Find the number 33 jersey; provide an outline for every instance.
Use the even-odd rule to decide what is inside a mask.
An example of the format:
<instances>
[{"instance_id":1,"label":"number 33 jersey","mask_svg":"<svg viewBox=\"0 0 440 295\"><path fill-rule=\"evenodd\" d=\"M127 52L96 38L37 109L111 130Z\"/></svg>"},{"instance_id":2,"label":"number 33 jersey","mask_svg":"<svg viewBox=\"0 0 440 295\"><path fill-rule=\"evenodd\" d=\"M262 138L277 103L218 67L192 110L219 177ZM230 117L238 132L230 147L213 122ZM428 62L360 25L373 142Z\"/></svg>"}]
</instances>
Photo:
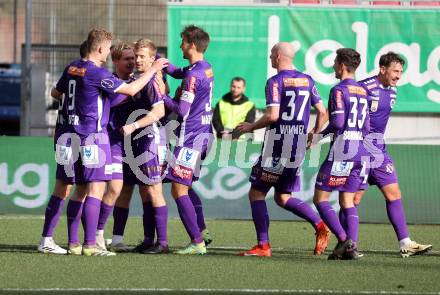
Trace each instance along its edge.
<instances>
[{"instance_id":1,"label":"number 33 jersey","mask_svg":"<svg viewBox=\"0 0 440 295\"><path fill-rule=\"evenodd\" d=\"M367 155L363 142L364 138L369 132L369 102L367 98L367 93L365 89L353 79L345 79L331 89L328 104L328 109L331 121L333 116L343 116L343 127L335 131L331 143L331 148L329 153L328 160L333 161L361 161L363 156Z\"/></svg>"}]
</instances>

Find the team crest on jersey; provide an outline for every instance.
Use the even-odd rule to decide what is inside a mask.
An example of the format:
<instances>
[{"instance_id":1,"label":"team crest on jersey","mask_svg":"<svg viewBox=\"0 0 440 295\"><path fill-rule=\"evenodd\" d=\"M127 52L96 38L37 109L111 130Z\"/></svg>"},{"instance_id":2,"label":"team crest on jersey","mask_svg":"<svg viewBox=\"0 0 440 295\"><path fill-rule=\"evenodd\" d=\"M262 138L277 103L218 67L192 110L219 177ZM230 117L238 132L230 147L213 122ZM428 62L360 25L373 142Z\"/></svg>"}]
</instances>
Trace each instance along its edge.
<instances>
[{"instance_id":1,"label":"team crest on jersey","mask_svg":"<svg viewBox=\"0 0 440 295\"><path fill-rule=\"evenodd\" d=\"M55 158L57 163L61 165L65 165L69 163L72 156L72 148L56 144L56 149Z\"/></svg>"},{"instance_id":2,"label":"team crest on jersey","mask_svg":"<svg viewBox=\"0 0 440 295\"><path fill-rule=\"evenodd\" d=\"M353 162L340 162L337 161L333 162L331 173L331 176L342 176L344 177L349 176L353 166Z\"/></svg>"},{"instance_id":3,"label":"team crest on jersey","mask_svg":"<svg viewBox=\"0 0 440 295\"><path fill-rule=\"evenodd\" d=\"M284 166L282 164L281 158L279 157L273 157L270 159L271 158L266 159L264 164L262 168L263 168L263 170L274 174L278 174L278 175L282 174L284 170Z\"/></svg>"},{"instance_id":4,"label":"team crest on jersey","mask_svg":"<svg viewBox=\"0 0 440 295\"><path fill-rule=\"evenodd\" d=\"M378 106L379 102L378 100L372 100L371 105L370 111L372 112L376 112L378 110Z\"/></svg>"},{"instance_id":5,"label":"team crest on jersey","mask_svg":"<svg viewBox=\"0 0 440 295\"><path fill-rule=\"evenodd\" d=\"M194 169L196 165L199 154L199 152L195 150L184 147L179 151L179 154L176 161L178 165L192 169Z\"/></svg>"},{"instance_id":6,"label":"team crest on jersey","mask_svg":"<svg viewBox=\"0 0 440 295\"><path fill-rule=\"evenodd\" d=\"M110 79L103 79L101 82L101 86L104 88L110 89L114 87L114 81Z\"/></svg>"},{"instance_id":7,"label":"team crest on jersey","mask_svg":"<svg viewBox=\"0 0 440 295\"><path fill-rule=\"evenodd\" d=\"M96 145L88 145L86 146L81 146L80 149L81 158L82 162L85 166L90 165L95 165L99 164L98 146Z\"/></svg>"},{"instance_id":8,"label":"team crest on jersey","mask_svg":"<svg viewBox=\"0 0 440 295\"><path fill-rule=\"evenodd\" d=\"M391 109L394 107L396 100L395 99L391 99L390 101L390 105Z\"/></svg>"}]
</instances>

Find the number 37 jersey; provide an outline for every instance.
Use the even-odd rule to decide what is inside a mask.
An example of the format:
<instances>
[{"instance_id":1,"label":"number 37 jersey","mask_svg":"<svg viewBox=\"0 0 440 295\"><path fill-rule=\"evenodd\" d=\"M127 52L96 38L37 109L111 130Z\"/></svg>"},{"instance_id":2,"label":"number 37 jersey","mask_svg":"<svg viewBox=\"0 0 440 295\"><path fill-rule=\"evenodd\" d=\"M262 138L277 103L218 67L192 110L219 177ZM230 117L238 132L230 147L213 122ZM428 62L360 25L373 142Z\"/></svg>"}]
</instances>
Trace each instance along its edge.
<instances>
[{"instance_id":1,"label":"number 37 jersey","mask_svg":"<svg viewBox=\"0 0 440 295\"><path fill-rule=\"evenodd\" d=\"M361 161L366 154L363 142L365 136L369 133L370 124L368 108L369 104L366 90L358 83L352 79L345 79L331 89L329 98L328 107L331 121L333 116L343 117L343 126L335 132L331 144L331 151L329 154L329 160Z\"/></svg>"},{"instance_id":2,"label":"number 37 jersey","mask_svg":"<svg viewBox=\"0 0 440 295\"><path fill-rule=\"evenodd\" d=\"M266 106L279 106L279 117L277 121L271 124L268 128L272 132L266 134L265 141L269 141L269 134L276 133L276 139L274 143L274 151L273 156L279 156L282 148L288 145L292 145L292 156L295 155L297 148L305 151L307 130L310 114L310 108L321 101L313 80L310 76L295 70L283 70L276 75L268 79L266 86ZM288 138L289 143L284 140Z\"/></svg>"}]
</instances>

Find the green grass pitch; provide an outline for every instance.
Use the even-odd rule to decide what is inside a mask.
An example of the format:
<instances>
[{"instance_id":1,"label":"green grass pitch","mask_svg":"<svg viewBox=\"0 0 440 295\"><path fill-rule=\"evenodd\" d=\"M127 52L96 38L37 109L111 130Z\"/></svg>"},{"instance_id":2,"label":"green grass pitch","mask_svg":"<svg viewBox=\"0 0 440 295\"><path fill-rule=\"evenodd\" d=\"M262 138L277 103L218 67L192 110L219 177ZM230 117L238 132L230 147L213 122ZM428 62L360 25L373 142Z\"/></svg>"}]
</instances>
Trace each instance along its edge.
<instances>
[{"instance_id":1,"label":"green grass pitch","mask_svg":"<svg viewBox=\"0 0 440 295\"><path fill-rule=\"evenodd\" d=\"M186 257L171 254L155 256L136 254L119 254L115 257L78 257L63 255L44 255L36 251L43 222L42 217L10 216L0 216L0 293L9 294L51 293L56 294L77 294L79 290L85 293L119 294L132 293L157 294L264 294L282 293L303 294L440 294L440 253L437 249L440 244L440 226L418 225L409 227L412 238L418 241L433 244L433 251L425 255L402 259L398 253L397 242L390 224L360 224L360 249L366 254L360 261L327 261L328 250L323 256L313 256L314 231L309 224L301 222L283 222L271 221L270 234L273 250L273 258L239 257L235 253L255 245L255 232L251 221L219 220L208 220L207 224L214 238L206 256ZM184 245L189 241L179 220L173 219L169 221L169 239L172 250ZM126 229L126 243L135 245L142 236L142 222L140 218L130 218ZM65 216L56 230L55 240L64 247L67 240ZM110 219L105 236L110 237L112 223ZM337 240L332 236L329 248L333 248Z\"/></svg>"}]
</instances>

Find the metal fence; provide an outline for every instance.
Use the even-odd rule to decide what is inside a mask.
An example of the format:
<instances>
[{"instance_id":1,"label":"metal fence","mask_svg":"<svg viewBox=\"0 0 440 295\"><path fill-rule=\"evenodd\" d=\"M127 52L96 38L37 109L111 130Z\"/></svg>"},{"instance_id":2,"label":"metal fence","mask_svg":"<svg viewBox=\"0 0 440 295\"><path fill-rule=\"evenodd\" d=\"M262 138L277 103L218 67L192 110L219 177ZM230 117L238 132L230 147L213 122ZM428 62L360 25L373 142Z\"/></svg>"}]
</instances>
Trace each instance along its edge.
<instances>
[{"instance_id":1,"label":"metal fence","mask_svg":"<svg viewBox=\"0 0 440 295\"><path fill-rule=\"evenodd\" d=\"M93 1L79 0L72 1L66 0L0 0L0 63L22 63L21 131L21 135L50 135L55 122L55 113L49 93L67 63L78 56L78 46L85 40L90 29L97 27L103 27L113 32L115 40L133 42L141 38L150 38L163 52L167 45L167 0L97 0ZM26 45L31 48L26 50Z\"/></svg>"}]
</instances>

